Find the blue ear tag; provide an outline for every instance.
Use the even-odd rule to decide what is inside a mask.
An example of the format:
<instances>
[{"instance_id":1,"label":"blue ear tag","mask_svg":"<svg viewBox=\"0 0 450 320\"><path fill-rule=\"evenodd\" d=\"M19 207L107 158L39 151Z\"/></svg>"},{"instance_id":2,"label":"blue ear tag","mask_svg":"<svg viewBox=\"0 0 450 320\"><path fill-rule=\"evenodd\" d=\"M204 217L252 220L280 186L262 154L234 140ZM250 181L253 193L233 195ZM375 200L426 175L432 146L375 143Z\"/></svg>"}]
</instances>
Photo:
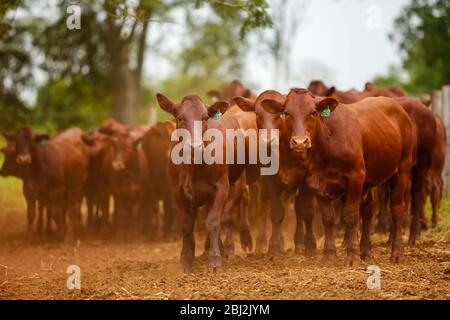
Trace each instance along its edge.
<instances>
[{"instance_id":1,"label":"blue ear tag","mask_svg":"<svg viewBox=\"0 0 450 320\"><path fill-rule=\"evenodd\" d=\"M324 117L329 117L331 113L330 107L328 105L326 108L322 110L321 115Z\"/></svg>"},{"instance_id":2,"label":"blue ear tag","mask_svg":"<svg viewBox=\"0 0 450 320\"><path fill-rule=\"evenodd\" d=\"M213 118L214 118L214 120L220 121L222 117L222 114L220 110L218 110L215 114Z\"/></svg>"}]
</instances>

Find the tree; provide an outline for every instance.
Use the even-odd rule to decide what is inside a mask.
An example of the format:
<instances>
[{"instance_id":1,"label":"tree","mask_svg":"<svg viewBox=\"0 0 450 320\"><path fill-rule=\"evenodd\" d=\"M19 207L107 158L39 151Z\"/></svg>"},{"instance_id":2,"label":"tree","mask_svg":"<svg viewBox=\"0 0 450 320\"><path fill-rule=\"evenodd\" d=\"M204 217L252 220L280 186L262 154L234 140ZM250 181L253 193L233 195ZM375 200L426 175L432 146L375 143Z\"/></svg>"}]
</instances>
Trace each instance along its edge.
<instances>
[{"instance_id":1,"label":"tree","mask_svg":"<svg viewBox=\"0 0 450 320\"><path fill-rule=\"evenodd\" d=\"M450 0L414 0L403 10L401 15L395 20L395 30L389 38L398 43L403 60L403 67L407 71L409 79L409 87L415 91L423 92L433 90L450 83Z\"/></svg>"},{"instance_id":2,"label":"tree","mask_svg":"<svg viewBox=\"0 0 450 320\"><path fill-rule=\"evenodd\" d=\"M304 13L306 8L306 3L302 0L270 0L271 9L271 13L273 21L273 25L264 38L268 47L268 51L274 62L274 77L273 84L275 88L281 89L286 86L291 77L290 71L292 55L292 46L295 41L295 37L302 22L302 16L298 15Z\"/></svg>"},{"instance_id":3,"label":"tree","mask_svg":"<svg viewBox=\"0 0 450 320\"><path fill-rule=\"evenodd\" d=\"M109 97L114 116L125 123L136 123L144 99L142 77L145 55L148 48L147 38L152 24L169 20L172 12L177 9L192 10L207 6L225 20L231 16L240 27L241 37L252 28L270 25L270 18L267 13L267 5L265 0L210 0L196 0L195 2L186 0L142 0L138 1L116 0L98 0L80 4L82 7L81 30L66 30L66 9L71 1L61 1L57 18L51 21L38 18L30 19L28 31L33 34L33 45L46 57L41 66L49 75L48 84L59 89L41 91L41 101L51 102L52 92L72 90L74 85L81 85L85 88L92 86L98 88L98 92L78 90L85 94L92 94L103 103ZM71 107L63 101L58 101L65 108ZM50 108L48 104L40 108Z\"/></svg>"}]
</instances>

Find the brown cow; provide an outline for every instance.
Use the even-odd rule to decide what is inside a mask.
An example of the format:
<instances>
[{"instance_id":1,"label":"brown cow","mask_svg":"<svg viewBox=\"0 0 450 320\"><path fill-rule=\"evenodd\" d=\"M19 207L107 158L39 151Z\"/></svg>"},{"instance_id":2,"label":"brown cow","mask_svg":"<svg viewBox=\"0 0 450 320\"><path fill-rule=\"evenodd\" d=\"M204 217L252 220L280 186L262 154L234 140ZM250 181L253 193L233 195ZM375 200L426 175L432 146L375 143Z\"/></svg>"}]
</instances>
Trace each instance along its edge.
<instances>
[{"instance_id":1,"label":"brown cow","mask_svg":"<svg viewBox=\"0 0 450 320\"><path fill-rule=\"evenodd\" d=\"M153 227L147 224L150 212L149 201L150 187L149 170L147 160L141 145L142 136L135 136L129 133L125 133L111 137L114 157L112 163L111 190L114 200L114 220L116 232L122 240L129 240L130 235L135 235L138 231L137 226L141 226L144 230L139 230L148 234L155 231ZM144 229L150 226L150 230Z\"/></svg>"},{"instance_id":2,"label":"brown cow","mask_svg":"<svg viewBox=\"0 0 450 320\"><path fill-rule=\"evenodd\" d=\"M374 84L369 82L370 83L366 83L365 87L363 92L362 92L365 97L377 97L381 96L386 97L403 97L410 96L402 86L394 86L385 88Z\"/></svg>"},{"instance_id":3,"label":"brown cow","mask_svg":"<svg viewBox=\"0 0 450 320\"><path fill-rule=\"evenodd\" d=\"M237 96L242 96L248 98L253 98L254 96L250 89L246 88L239 80L234 80L227 86L221 91L217 90L211 90L206 93L210 98L214 98L221 101L225 101L232 105L233 103L233 98Z\"/></svg>"},{"instance_id":4,"label":"brown cow","mask_svg":"<svg viewBox=\"0 0 450 320\"><path fill-rule=\"evenodd\" d=\"M299 187L301 191L296 198L295 204L297 219L297 225L295 237L295 252L300 253L304 251L307 256L312 255L316 249L316 243L312 229L312 221L314 214L314 200L309 190L304 183L304 177L307 171L300 165L291 165L296 162L296 158L291 156L289 145L280 140L279 143L279 149L281 168L289 168L289 174L283 175L284 181L280 180L280 175L262 177L261 191L262 199L262 209L266 210L270 209L272 222L272 235L269 247L269 256L280 254L283 250L282 223L284 219L285 211L281 198L283 191L291 192L295 193ZM266 111L261 104L262 101L270 99L278 101L282 103L285 97L275 91L270 90L262 93L255 99L250 99L243 97L235 97L234 100L243 111L255 113L257 116L257 124L258 128L267 130L267 137L261 137L260 143L271 144L273 140L278 140L278 136L275 130L284 131L285 127L285 118L280 114L273 114ZM260 233L265 230L265 219L262 219L263 225L259 230L260 234L258 238L265 235ZM303 221L305 222L306 228L306 239L303 228Z\"/></svg>"},{"instance_id":5,"label":"brown cow","mask_svg":"<svg viewBox=\"0 0 450 320\"><path fill-rule=\"evenodd\" d=\"M80 219L80 208L83 190L83 185L86 177L87 157L87 150L81 140L82 131L78 129L69 129L51 139L46 135L36 135L31 128L20 128L10 140L15 142L16 150L16 161L23 173L23 179L32 185L37 195L38 200L50 211L57 225L59 239L74 240ZM66 209L69 216L68 229L66 233L65 213Z\"/></svg>"},{"instance_id":6,"label":"brown cow","mask_svg":"<svg viewBox=\"0 0 450 320\"><path fill-rule=\"evenodd\" d=\"M352 105L340 104L335 98L321 98L313 96L309 91L302 89L292 89L282 104L277 100L269 99L261 103L265 110L274 114L284 113L286 118L286 128L281 136L308 169L307 183L319 199L326 231L325 254L334 256L336 251L334 242L334 217L326 212L331 212L331 199L344 198L343 217L346 228L347 265L356 265L361 257L365 259L370 253L371 247L369 226L372 216L373 198L371 188L389 182L391 189L391 209L393 216L393 226L394 240L392 244L391 261L398 262L402 254L402 243L401 224L405 209L405 195L412 164L413 128L408 116L401 106L394 100L387 98L370 98ZM359 248L357 236L360 210L363 222L363 230ZM281 169L280 174L285 174Z\"/></svg>"},{"instance_id":7,"label":"brown cow","mask_svg":"<svg viewBox=\"0 0 450 320\"><path fill-rule=\"evenodd\" d=\"M443 176L444 167L446 159L447 137L446 129L444 124L441 118L437 115L435 115L436 123L436 143L431 165L431 169L429 174L427 178L426 189L426 194L430 196L433 214L432 215L432 224L434 228L439 220L439 204L442 198L443 192Z\"/></svg>"},{"instance_id":8,"label":"brown cow","mask_svg":"<svg viewBox=\"0 0 450 320\"><path fill-rule=\"evenodd\" d=\"M4 161L0 170L0 176L6 177L11 176L19 178L23 181L22 185L23 191L27 206L27 237L32 238L34 226L34 221L36 214L36 205L38 205L38 218L36 228L37 234L43 234L44 212L44 207L42 203L38 201L36 191L29 179L25 179L24 173L16 161L16 149L13 134L5 133L3 134L8 144L0 150L4 155ZM50 213L47 209L46 235L49 236L51 232L51 220Z\"/></svg>"},{"instance_id":9,"label":"brown cow","mask_svg":"<svg viewBox=\"0 0 450 320\"><path fill-rule=\"evenodd\" d=\"M111 181L112 171L112 163L114 156L112 146L112 142L108 135L103 134L96 130L94 130L83 135L83 140L89 149L89 155L88 172L84 190L88 211L88 226L98 229L104 238L107 236L110 210Z\"/></svg>"},{"instance_id":10,"label":"brown cow","mask_svg":"<svg viewBox=\"0 0 450 320\"><path fill-rule=\"evenodd\" d=\"M229 198L230 188L245 171L245 166L236 164L214 163L208 165L203 161L199 164L176 164L171 160L170 165L171 184L174 199L178 208L183 236L183 245L181 255L182 265L185 271L190 272L195 255L194 225L196 208L206 205L208 209L206 225L209 240L208 259L209 267L214 270L222 265L222 256L220 248L220 231L221 221L224 217L224 208ZM216 129L224 139L226 129L248 129L255 123L253 119L235 107L238 110L229 110L220 120L213 117L219 113L225 113L229 106L227 102L217 102L208 107L201 100L198 96L186 96L181 103L174 103L167 97L161 94L157 94L157 100L162 109L174 116L177 122L177 129L183 129L192 136L182 141L182 147L190 152L201 152L213 143L209 141L204 141L202 137L196 137L194 130L195 123L201 124L201 135L208 129ZM228 150L226 142L221 147L223 157ZM173 144L172 153L177 144Z\"/></svg>"},{"instance_id":11,"label":"brown cow","mask_svg":"<svg viewBox=\"0 0 450 320\"><path fill-rule=\"evenodd\" d=\"M353 89L348 91L341 91L337 90L334 86L329 88L321 81L314 80L309 84L308 90L313 94L317 96L332 97L343 103L349 104L354 103L363 99L360 92Z\"/></svg>"},{"instance_id":12,"label":"brown cow","mask_svg":"<svg viewBox=\"0 0 450 320\"><path fill-rule=\"evenodd\" d=\"M169 163L170 159L170 150L172 145L171 138L171 133L175 130L176 126L175 122L171 121L167 121L158 123L149 129L144 135L142 140L143 150L146 156L149 170L149 176L151 188L149 196L150 198L150 207L157 211L158 201L162 201L164 210L163 236L168 239L174 232L174 219L176 215L171 193L170 188Z\"/></svg>"}]
</instances>

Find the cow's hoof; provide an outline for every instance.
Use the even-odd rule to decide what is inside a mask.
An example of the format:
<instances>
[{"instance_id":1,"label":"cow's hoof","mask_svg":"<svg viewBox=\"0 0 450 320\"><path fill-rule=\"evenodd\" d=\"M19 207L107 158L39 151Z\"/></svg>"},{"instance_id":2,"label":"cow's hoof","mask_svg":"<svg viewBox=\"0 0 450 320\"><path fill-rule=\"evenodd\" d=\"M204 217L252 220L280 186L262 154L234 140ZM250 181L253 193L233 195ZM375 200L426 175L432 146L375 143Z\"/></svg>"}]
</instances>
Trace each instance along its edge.
<instances>
[{"instance_id":1,"label":"cow's hoof","mask_svg":"<svg viewBox=\"0 0 450 320\"><path fill-rule=\"evenodd\" d=\"M183 271L185 274L189 274L192 273L192 266L183 266Z\"/></svg>"},{"instance_id":2,"label":"cow's hoof","mask_svg":"<svg viewBox=\"0 0 450 320\"><path fill-rule=\"evenodd\" d=\"M295 254L300 255L306 254L305 253L305 245L302 243L298 243L300 244L295 244L295 251L294 249Z\"/></svg>"},{"instance_id":3,"label":"cow's hoof","mask_svg":"<svg viewBox=\"0 0 450 320\"><path fill-rule=\"evenodd\" d=\"M240 235L241 247L244 252L251 252L253 248L253 243L251 235L249 230L247 229L245 230L241 230Z\"/></svg>"},{"instance_id":4,"label":"cow's hoof","mask_svg":"<svg viewBox=\"0 0 450 320\"><path fill-rule=\"evenodd\" d=\"M208 265L209 269L213 272L215 272L220 268L222 267L222 260L220 255L216 256L208 256Z\"/></svg>"},{"instance_id":5,"label":"cow's hoof","mask_svg":"<svg viewBox=\"0 0 450 320\"><path fill-rule=\"evenodd\" d=\"M314 238L310 239L306 239L305 244L305 256L307 257L311 257L315 255L317 251L317 246L316 242Z\"/></svg>"},{"instance_id":6,"label":"cow's hoof","mask_svg":"<svg viewBox=\"0 0 450 320\"><path fill-rule=\"evenodd\" d=\"M361 260L359 254L353 253L348 253L345 264L348 267L357 267L361 264Z\"/></svg>"},{"instance_id":7,"label":"cow's hoof","mask_svg":"<svg viewBox=\"0 0 450 320\"><path fill-rule=\"evenodd\" d=\"M325 250L322 259L322 263L328 265L335 265L337 262L337 257L336 250Z\"/></svg>"},{"instance_id":8,"label":"cow's hoof","mask_svg":"<svg viewBox=\"0 0 450 320\"><path fill-rule=\"evenodd\" d=\"M257 237L256 242L256 247L255 249L256 253L260 254L264 254L266 252L267 244L267 239L264 237Z\"/></svg>"},{"instance_id":9,"label":"cow's hoof","mask_svg":"<svg viewBox=\"0 0 450 320\"><path fill-rule=\"evenodd\" d=\"M362 260L366 260L366 259L371 257L371 251L372 253L371 245L369 244L367 244L361 247L361 258Z\"/></svg>"},{"instance_id":10,"label":"cow's hoof","mask_svg":"<svg viewBox=\"0 0 450 320\"><path fill-rule=\"evenodd\" d=\"M400 263L402 259L400 254L396 253L392 253L390 259L391 263L395 263L396 264Z\"/></svg>"},{"instance_id":11,"label":"cow's hoof","mask_svg":"<svg viewBox=\"0 0 450 320\"><path fill-rule=\"evenodd\" d=\"M267 255L271 260L282 255L283 254L283 250L281 244L270 244L269 249Z\"/></svg>"}]
</instances>

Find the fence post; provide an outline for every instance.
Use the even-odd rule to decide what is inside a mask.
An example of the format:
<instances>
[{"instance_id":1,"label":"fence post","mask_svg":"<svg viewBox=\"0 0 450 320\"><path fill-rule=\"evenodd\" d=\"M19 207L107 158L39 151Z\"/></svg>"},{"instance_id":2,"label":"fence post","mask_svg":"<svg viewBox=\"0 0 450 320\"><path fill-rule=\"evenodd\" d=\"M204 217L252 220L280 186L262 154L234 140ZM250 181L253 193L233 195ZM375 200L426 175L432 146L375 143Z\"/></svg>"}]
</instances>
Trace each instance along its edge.
<instances>
[{"instance_id":1,"label":"fence post","mask_svg":"<svg viewBox=\"0 0 450 320\"><path fill-rule=\"evenodd\" d=\"M444 118L443 107L443 95L442 91L438 90L436 90L432 92L431 96L432 106L432 111L436 114L440 116L442 118Z\"/></svg>"},{"instance_id":2,"label":"fence post","mask_svg":"<svg viewBox=\"0 0 450 320\"><path fill-rule=\"evenodd\" d=\"M447 85L442 88L441 99L441 112L442 118L448 135L450 132L450 85ZM450 185L450 139L448 139L446 157L446 162L444 172L444 189L446 194L448 193Z\"/></svg>"}]
</instances>

